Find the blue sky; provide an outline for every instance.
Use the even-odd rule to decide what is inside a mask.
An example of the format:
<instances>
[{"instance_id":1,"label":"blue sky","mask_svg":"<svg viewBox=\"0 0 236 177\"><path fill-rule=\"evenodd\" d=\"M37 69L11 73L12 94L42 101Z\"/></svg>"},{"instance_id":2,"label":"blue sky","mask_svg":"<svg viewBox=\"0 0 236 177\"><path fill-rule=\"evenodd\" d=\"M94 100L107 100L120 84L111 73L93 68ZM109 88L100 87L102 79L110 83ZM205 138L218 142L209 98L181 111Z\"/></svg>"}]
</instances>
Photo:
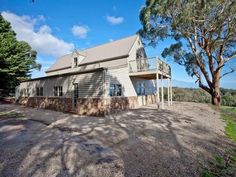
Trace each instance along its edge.
<instances>
[{"instance_id":1,"label":"blue sky","mask_svg":"<svg viewBox=\"0 0 236 177\"><path fill-rule=\"evenodd\" d=\"M103 0L97 1L75 0L59 0L55 1L37 0L33 3L29 0L0 0L0 10L5 19L11 22L14 30L16 31L18 39L27 41L32 47L38 51L38 61L43 66L41 71L33 71L32 77L39 77L44 75L44 72L59 56L69 52L75 48L82 50L86 48L94 46L134 34L141 28L139 20L139 12L141 7L146 2L143 0ZM167 61L172 67L173 79L180 81L193 83L195 80L187 75L184 68L171 61ZM148 47L146 49L148 56L161 56L162 50L170 45L171 40L166 40L159 43L156 48ZM223 87L232 88L236 88L236 72L224 78L221 83Z\"/></svg>"}]
</instances>

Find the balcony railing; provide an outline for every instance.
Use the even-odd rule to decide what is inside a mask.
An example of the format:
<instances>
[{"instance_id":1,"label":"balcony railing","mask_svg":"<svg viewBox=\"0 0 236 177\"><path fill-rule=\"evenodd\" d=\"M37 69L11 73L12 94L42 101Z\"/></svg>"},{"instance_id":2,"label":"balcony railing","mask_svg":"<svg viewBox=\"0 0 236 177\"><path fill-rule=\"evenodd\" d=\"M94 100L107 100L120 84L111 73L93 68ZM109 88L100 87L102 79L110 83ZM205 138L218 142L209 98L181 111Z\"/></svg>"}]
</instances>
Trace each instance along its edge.
<instances>
[{"instance_id":1,"label":"balcony railing","mask_svg":"<svg viewBox=\"0 0 236 177\"><path fill-rule=\"evenodd\" d=\"M142 58L130 61L129 64L129 72L132 73L140 72L151 71L157 71L157 70L166 75L171 75L171 68L168 64L161 60L156 58L157 57L152 57L154 58Z\"/></svg>"},{"instance_id":2,"label":"balcony railing","mask_svg":"<svg viewBox=\"0 0 236 177\"><path fill-rule=\"evenodd\" d=\"M169 65L163 61L159 59L157 59L158 66L158 70L162 72L164 74L171 76L171 69L170 65Z\"/></svg>"}]
</instances>

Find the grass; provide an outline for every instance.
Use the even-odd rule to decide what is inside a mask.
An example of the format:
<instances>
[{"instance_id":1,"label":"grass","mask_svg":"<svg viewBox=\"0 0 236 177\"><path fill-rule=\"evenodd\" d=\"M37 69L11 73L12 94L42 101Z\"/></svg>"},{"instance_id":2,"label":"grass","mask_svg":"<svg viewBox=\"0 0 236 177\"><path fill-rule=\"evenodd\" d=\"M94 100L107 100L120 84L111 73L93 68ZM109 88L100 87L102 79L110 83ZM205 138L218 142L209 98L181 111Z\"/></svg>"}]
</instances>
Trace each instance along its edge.
<instances>
[{"instance_id":1,"label":"grass","mask_svg":"<svg viewBox=\"0 0 236 177\"><path fill-rule=\"evenodd\" d=\"M233 176L235 175L236 167L236 149L231 147L230 149L225 150L225 151L224 155L220 156L218 155L213 157L213 158L210 162L209 168L204 170L202 174L203 177L207 177L224 176ZM236 144L236 107L223 106L220 108L216 108L221 114L221 116L224 120L226 124L225 130L225 134L227 138L229 138L232 142Z\"/></svg>"},{"instance_id":2,"label":"grass","mask_svg":"<svg viewBox=\"0 0 236 177\"><path fill-rule=\"evenodd\" d=\"M221 114L223 118L224 119L226 124L225 131L226 136L232 140L232 141L236 143L236 108L234 107L227 107L223 106L221 109Z\"/></svg>"},{"instance_id":3,"label":"grass","mask_svg":"<svg viewBox=\"0 0 236 177\"><path fill-rule=\"evenodd\" d=\"M221 111L229 112L233 114L235 114L236 117L236 107L224 106L223 105L221 109L223 110Z\"/></svg>"},{"instance_id":4,"label":"grass","mask_svg":"<svg viewBox=\"0 0 236 177\"><path fill-rule=\"evenodd\" d=\"M5 111L7 112L0 112L0 119L13 118L23 117L25 116L21 113L17 112L11 112Z\"/></svg>"}]
</instances>

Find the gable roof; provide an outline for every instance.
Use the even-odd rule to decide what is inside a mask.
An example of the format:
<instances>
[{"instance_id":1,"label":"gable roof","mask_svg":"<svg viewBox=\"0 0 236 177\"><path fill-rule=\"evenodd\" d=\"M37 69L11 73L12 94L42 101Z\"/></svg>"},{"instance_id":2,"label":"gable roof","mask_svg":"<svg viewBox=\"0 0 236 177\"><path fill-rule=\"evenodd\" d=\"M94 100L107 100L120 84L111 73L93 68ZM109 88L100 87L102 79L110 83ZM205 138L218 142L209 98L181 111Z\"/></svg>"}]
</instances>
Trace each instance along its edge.
<instances>
[{"instance_id":1,"label":"gable roof","mask_svg":"<svg viewBox=\"0 0 236 177\"><path fill-rule=\"evenodd\" d=\"M125 57L128 56L131 49L138 37L138 35L135 35L114 41L97 46L83 50L84 51L78 51L76 52L83 54L81 55L85 55L85 57L81 62L79 65L84 65L92 63L94 63L102 61ZM71 67L71 58L73 54L73 52L71 53L63 56L57 59L55 63L45 72L48 72L69 68Z\"/></svg>"}]
</instances>

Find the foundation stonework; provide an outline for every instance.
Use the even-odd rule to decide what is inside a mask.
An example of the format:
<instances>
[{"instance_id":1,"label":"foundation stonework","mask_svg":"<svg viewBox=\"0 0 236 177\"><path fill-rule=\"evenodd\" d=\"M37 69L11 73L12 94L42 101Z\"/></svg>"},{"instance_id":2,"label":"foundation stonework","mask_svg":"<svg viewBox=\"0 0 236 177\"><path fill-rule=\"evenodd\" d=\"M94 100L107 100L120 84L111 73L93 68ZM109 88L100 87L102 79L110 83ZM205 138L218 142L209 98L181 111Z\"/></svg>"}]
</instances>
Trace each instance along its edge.
<instances>
[{"instance_id":1,"label":"foundation stonework","mask_svg":"<svg viewBox=\"0 0 236 177\"><path fill-rule=\"evenodd\" d=\"M67 98L51 97L21 97L19 100L19 104L30 107L38 108L47 109L64 112L71 112L72 110L72 103L71 98Z\"/></svg>"},{"instance_id":2,"label":"foundation stonework","mask_svg":"<svg viewBox=\"0 0 236 177\"><path fill-rule=\"evenodd\" d=\"M146 101L147 106L148 105L151 104L155 104L156 102L156 95L145 95Z\"/></svg>"},{"instance_id":3,"label":"foundation stonework","mask_svg":"<svg viewBox=\"0 0 236 177\"><path fill-rule=\"evenodd\" d=\"M64 112L73 112L79 115L98 116L104 116L104 115L120 111L136 108L139 106L138 99L138 97L134 96L130 96L132 97L121 97L99 98L78 98L77 101L76 108L73 109L72 99L70 98L58 97L23 97L19 98L19 104L29 107L47 109ZM148 103L152 104L155 99L154 100L153 96L147 96L146 98Z\"/></svg>"}]
</instances>

